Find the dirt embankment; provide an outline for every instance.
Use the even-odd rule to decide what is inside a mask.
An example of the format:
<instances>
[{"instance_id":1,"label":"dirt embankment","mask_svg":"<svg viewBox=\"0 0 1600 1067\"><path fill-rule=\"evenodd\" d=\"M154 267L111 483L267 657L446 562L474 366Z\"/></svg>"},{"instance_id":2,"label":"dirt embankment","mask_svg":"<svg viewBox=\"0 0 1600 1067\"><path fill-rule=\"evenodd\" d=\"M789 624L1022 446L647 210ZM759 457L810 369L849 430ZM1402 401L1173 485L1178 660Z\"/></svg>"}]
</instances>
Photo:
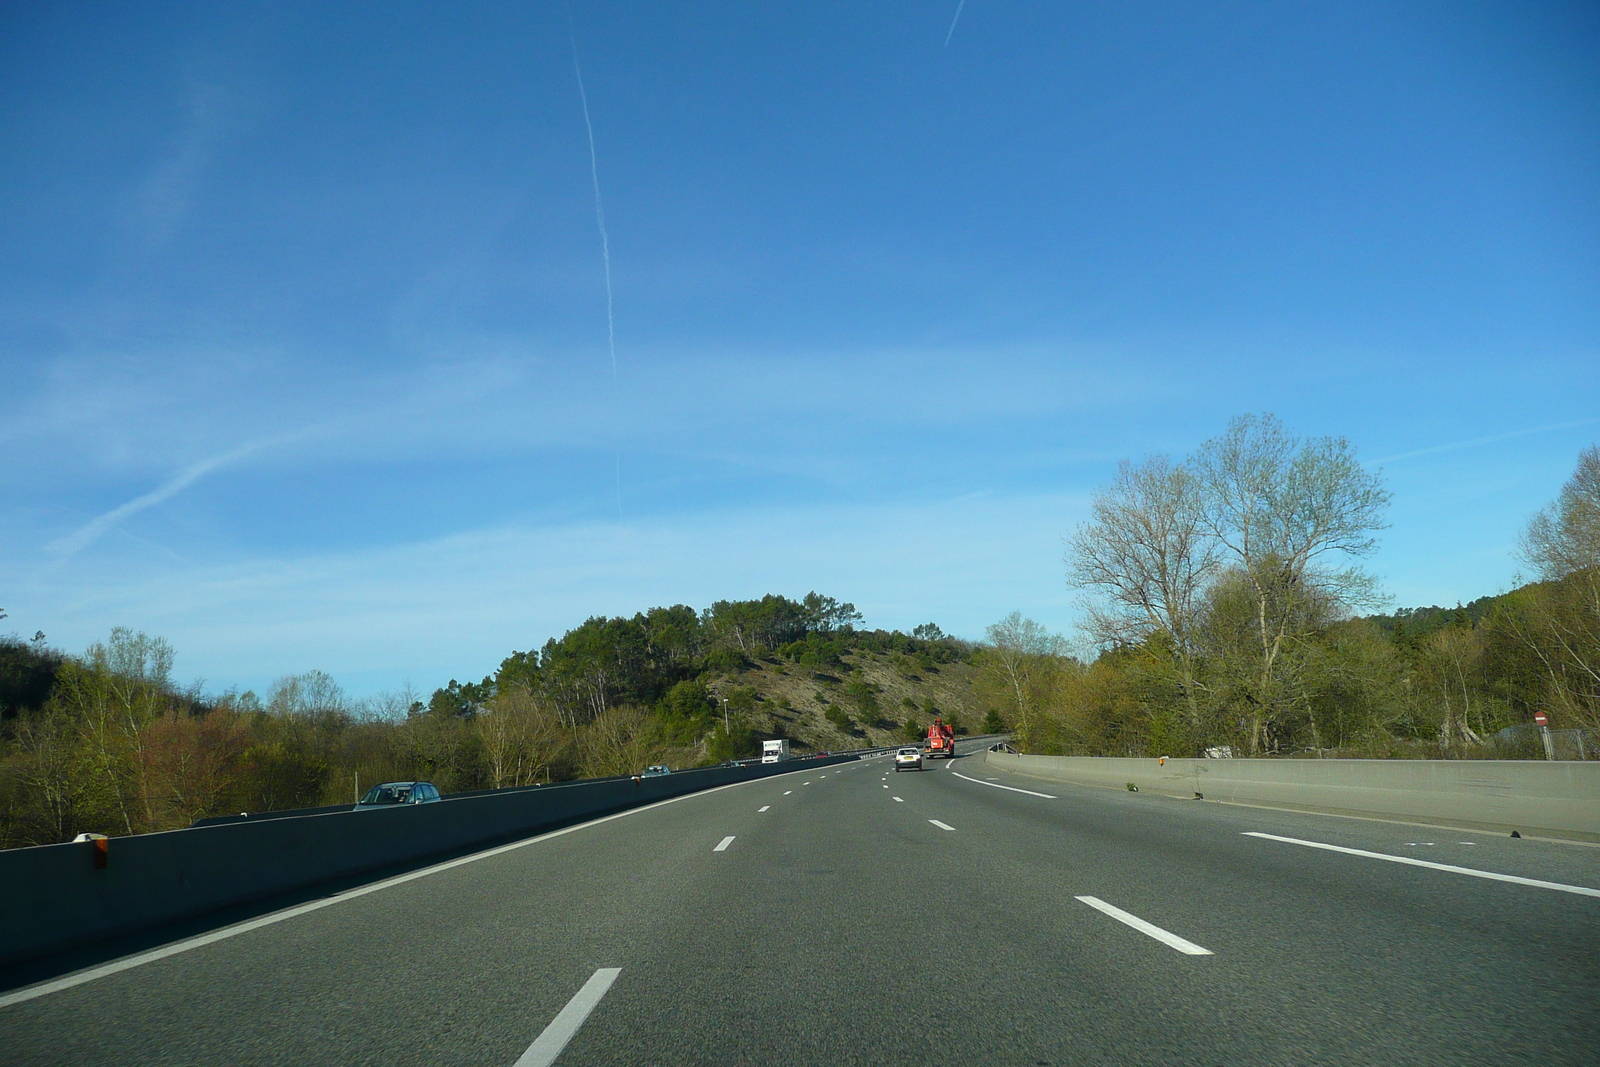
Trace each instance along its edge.
<instances>
[{"instance_id":1,"label":"dirt embankment","mask_svg":"<svg viewBox=\"0 0 1600 1067\"><path fill-rule=\"evenodd\" d=\"M895 744L906 739L902 727L908 717L925 727L935 713L976 734L985 712L974 690L976 670L966 662L931 664L893 653L854 651L844 657L843 668L812 670L774 656L760 661L749 669L710 684L717 699L729 698L733 706L749 704L743 720L764 737L789 737L798 748L820 751Z\"/></svg>"}]
</instances>

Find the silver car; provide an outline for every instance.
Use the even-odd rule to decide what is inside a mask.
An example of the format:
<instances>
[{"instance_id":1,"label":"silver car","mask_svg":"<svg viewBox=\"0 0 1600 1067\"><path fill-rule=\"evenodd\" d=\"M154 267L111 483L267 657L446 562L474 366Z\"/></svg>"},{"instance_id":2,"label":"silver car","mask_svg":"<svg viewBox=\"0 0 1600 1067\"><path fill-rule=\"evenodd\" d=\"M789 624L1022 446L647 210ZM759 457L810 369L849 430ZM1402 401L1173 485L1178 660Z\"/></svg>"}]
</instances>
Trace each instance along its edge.
<instances>
[{"instance_id":1,"label":"silver car","mask_svg":"<svg viewBox=\"0 0 1600 1067\"><path fill-rule=\"evenodd\" d=\"M897 772L908 769L923 770L922 751L917 747L903 747L897 750L894 759L895 768Z\"/></svg>"},{"instance_id":2,"label":"silver car","mask_svg":"<svg viewBox=\"0 0 1600 1067\"><path fill-rule=\"evenodd\" d=\"M353 810L360 811L376 810L389 807L436 802L442 799L439 791L432 783L423 781L402 781L385 783L375 786L362 797Z\"/></svg>"}]
</instances>

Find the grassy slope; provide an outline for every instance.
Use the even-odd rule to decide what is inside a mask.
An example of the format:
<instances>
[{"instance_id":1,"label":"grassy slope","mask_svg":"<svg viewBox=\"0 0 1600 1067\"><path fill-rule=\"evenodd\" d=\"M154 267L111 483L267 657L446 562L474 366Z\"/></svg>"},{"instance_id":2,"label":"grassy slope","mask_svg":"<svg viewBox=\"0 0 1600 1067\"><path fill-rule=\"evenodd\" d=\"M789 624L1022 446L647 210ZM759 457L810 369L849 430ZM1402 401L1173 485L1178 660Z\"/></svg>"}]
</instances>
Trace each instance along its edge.
<instances>
[{"instance_id":1,"label":"grassy slope","mask_svg":"<svg viewBox=\"0 0 1600 1067\"><path fill-rule=\"evenodd\" d=\"M758 662L753 669L712 682L711 691L720 698L737 686L750 686L760 695L754 709L745 719L761 737L789 737L796 747L820 751L893 744L903 740L899 725L911 714L925 727L929 717L921 708L928 698L948 721L953 713L970 733L977 733L983 715L972 688L976 673L970 664L957 662L902 671L894 665L898 658L889 653L853 652L845 657L846 669L822 674L776 658ZM880 725L863 729L857 700L846 691L846 685L861 680L877 686ZM858 724L854 732L845 734L823 716L829 705L837 705ZM916 713L901 704L906 696L917 703ZM780 698L786 698L790 707L781 707Z\"/></svg>"}]
</instances>

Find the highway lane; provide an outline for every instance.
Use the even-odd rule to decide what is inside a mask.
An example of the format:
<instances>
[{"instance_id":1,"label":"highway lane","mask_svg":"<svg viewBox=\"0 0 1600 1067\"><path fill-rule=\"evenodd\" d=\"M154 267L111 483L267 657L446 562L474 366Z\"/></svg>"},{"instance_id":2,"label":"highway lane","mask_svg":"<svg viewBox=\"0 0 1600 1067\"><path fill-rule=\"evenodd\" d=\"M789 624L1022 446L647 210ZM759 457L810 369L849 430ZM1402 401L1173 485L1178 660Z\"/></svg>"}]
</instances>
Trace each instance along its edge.
<instances>
[{"instance_id":1,"label":"highway lane","mask_svg":"<svg viewBox=\"0 0 1600 1067\"><path fill-rule=\"evenodd\" d=\"M882 760L792 774L699 795L554 835L0 1010L0 1063L323 1063L514 1064L598 971L618 969L555 1063L658 1063L1595 1063L1600 1045L1600 899L1417 868L1246 836L1256 831L1590 887L1600 885L1600 850L1083 789L998 773L973 756L898 775ZM1079 899L1088 896L1213 954L1191 956Z\"/></svg>"}]
</instances>

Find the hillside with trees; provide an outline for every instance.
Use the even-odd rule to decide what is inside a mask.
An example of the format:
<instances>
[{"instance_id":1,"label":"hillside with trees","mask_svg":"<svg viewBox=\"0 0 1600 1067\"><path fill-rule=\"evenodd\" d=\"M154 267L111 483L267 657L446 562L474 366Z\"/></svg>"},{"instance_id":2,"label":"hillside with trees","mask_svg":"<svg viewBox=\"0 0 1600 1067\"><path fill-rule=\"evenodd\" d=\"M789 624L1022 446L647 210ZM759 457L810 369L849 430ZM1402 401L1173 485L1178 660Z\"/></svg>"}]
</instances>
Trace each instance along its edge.
<instances>
[{"instance_id":1,"label":"hillside with trees","mask_svg":"<svg viewBox=\"0 0 1600 1067\"><path fill-rule=\"evenodd\" d=\"M427 779L449 792L633 773L653 762L685 767L756 755L763 738L786 737L798 752L859 748L917 735L934 714L966 728L973 721L973 648L927 623L912 634L863 629L854 605L813 592L797 601L773 594L753 601L719 601L701 612L684 605L654 608L628 618L595 616L535 651L514 652L481 682L450 681L425 700L409 692L353 702L330 676L318 671L278 679L264 697L248 691L209 696L173 685L174 649L162 639L120 628L80 657L68 657L36 639L0 641L0 847L63 841L84 830L116 835L182 827L206 815L298 808L353 801L363 788L384 780Z\"/></svg>"},{"instance_id":2,"label":"hillside with trees","mask_svg":"<svg viewBox=\"0 0 1600 1067\"><path fill-rule=\"evenodd\" d=\"M1181 464L1161 456L1123 465L1068 542L1067 578L1082 592L1088 655L1017 612L989 627L981 644L954 639L930 623L909 633L865 629L854 605L818 594L658 607L627 617L593 617L535 650L513 652L479 682L450 681L425 699L409 691L353 701L322 671L279 678L264 696L248 691L209 695L173 684L174 649L164 640L121 628L76 658L49 647L44 637L0 639L0 847L62 841L82 831L125 834L180 827L201 816L344 803L380 780L429 779L448 792L630 773L657 761L684 768L754 755L762 738L787 737L800 752L882 745L917 737L935 714L971 733L1009 730L1024 751L1057 754L1429 758L1543 758L1533 714L1548 716L1560 758L1595 758L1600 729L1600 448L1586 448L1559 499L1529 520L1519 553L1535 580L1454 608L1422 607L1375 614L1376 584L1358 565L1374 546L1389 496L1343 439L1298 440L1271 418L1241 418Z\"/></svg>"}]
</instances>

